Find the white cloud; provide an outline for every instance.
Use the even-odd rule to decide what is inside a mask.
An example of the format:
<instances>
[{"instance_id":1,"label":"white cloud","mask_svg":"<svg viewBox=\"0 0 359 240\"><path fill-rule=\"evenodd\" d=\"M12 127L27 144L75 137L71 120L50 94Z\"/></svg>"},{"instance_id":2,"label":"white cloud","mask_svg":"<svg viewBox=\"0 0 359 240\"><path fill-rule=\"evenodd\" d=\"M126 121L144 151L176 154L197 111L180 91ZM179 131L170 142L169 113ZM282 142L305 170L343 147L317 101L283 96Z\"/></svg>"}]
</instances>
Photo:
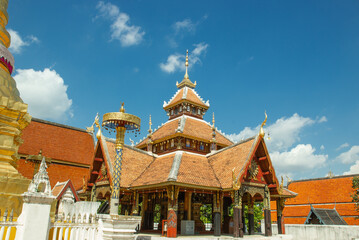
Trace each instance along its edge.
<instances>
[{"instance_id":1,"label":"white cloud","mask_svg":"<svg viewBox=\"0 0 359 240\"><path fill-rule=\"evenodd\" d=\"M193 23L191 19L187 18L182 21L175 22L173 25L176 35L177 34L181 31L183 30L186 31L191 32L195 31L196 27L197 24Z\"/></svg>"},{"instance_id":2,"label":"white cloud","mask_svg":"<svg viewBox=\"0 0 359 240\"><path fill-rule=\"evenodd\" d=\"M349 144L347 143L343 143L343 144L339 146L336 150L338 151L344 148L350 147L349 146Z\"/></svg>"},{"instance_id":3,"label":"white cloud","mask_svg":"<svg viewBox=\"0 0 359 240\"><path fill-rule=\"evenodd\" d=\"M111 40L119 40L122 46L127 47L127 46L138 45L142 41L145 34L141 27L129 24L130 18L128 14L121 12L117 6L110 3L105 3L101 1L97 4L97 8L100 12L100 16L112 20L111 29Z\"/></svg>"},{"instance_id":4,"label":"white cloud","mask_svg":"<svg viewBox=\"0 0 359 240\"><path fill-rule=\"evenodd\" d=\"M36 71L33 69L18 69L14 78L17 82L17 86L20 92L21 97L25 103L27 103L29 107L29 113L35 117L56 120L66 120L68 116L72 117L73 115L71 110L72 100L68 98L67 91L68 86L64 84L64 81L60 75L54 70L46 68L42 71Z\"/></svg>"},{"instance_id":5,"label":"white cloud","mask_svg":"<svg viewBox=\"0 0 359 240\"><path fill-rule=\"evenodd\" d=\"M184 71L185 69L185 55L183 54L175 53L170 55L165 63L160 63L160 66L161 70L167 73L172 73L176 71ZM206 51L209 45L203 42L198 44L194 44L195 48L190 52L189 53L189 66L190 68L194 65L201 62L200 58Z\"/></svg>"},{"instance_id":6,"label":"white cloud","mask_svg":"<svg viewBox=\"0 0 359 240\"><path fill-rule=\"evenodd\" d=\"M328 158L328 155L319 154L315 154L315 148L313 148L311 144L302 144L294 145L300 141L300 135L304 128L320 121L321 120L314 120L310 118L301 116L296 113L289 118L283 117L275 121L275 122L264 129L266 133L270 136L270 140L267 140L266 142L272 161L275 166L277 177L284 175L292 176L300 172L304 172L314 168L322 166ZM235 142L257 135L259 132L260 125L254 128L246 127L238 134L233 134L227 136L235 141ZM324 150L323 144L319 149Z\"/></svg>"},{"instance_id":7,"label":"white cloud","mask_svg":"<svg viewBox=\"0 0 359 240\"><path fill-rule=\"evenodd\" d=\"M9 49L11 52L19 54L22 51L23 47L28 46L33 43L39 43L39 39L36 37L32 35L25 37L24 41L16 30L8 29L8 31L11 37L11 43Z\"/></svg>"},{"instance_id":8,"label":"white cloud","mask_svg":"<svg viewBox=\"0 0 359 240\"><path fill-rule=\"evenodd\" d=\"M320 123L327 122L328 121L326 117L327 116L323 116L317 121Z\"/></svg>"},{"instance_id":9,"label":"white cloud","mask_svg":"<svg viewBox=\"0 0 359 240\"><path fill-rule=\"evenodd\" d=\"M266 142L270 151L280 151L287 150L296 142L300 140L300 133L302 129L306 126L312 125L315 121L309 118L300 116L296 112L292 117L287 118L283 117L279 119L274 123L265 128L265 132L269 133L271 140ZM258 126L254 128L246 127L238 134L231 134L227 136L234 140L233 141L237 142L243 139L254 136L254 135L258 134L260 125Z\"/></svg>"},{"instance_id":10,"label":"white cloud","mask_svg":"<svg viewBox=\"0 0 359 240\"><path fill-rule=\"evenodd\" d=\"M281 152L275 151L270 154L272 161L275 166L276 170L280 172L301 172L309 170L323 165L328 158L328 155L315 154L315 148L312 147L311 144L299 144L293 148L289 151Z\"/></svg>"},{"instance_id":11,"label":"white cloud","mask_svg":"<svg viewBox=\"0 0 359 240\"><path fill-rule=\"evenodd\" d=\"M321 149L322 151L325 149L324 145L321 145L320 147L320 151Z\"/></svg>"},{"instance_id":12,"label":"white cloud","mask_svg":"<svg viewBox=\"0 0 359 240\"><path fill-rule=\"evenodd\" d=\"M354 165L351 166L349 171L343 173L343 175L358 174L359 174L359 160L357 161L356 161Z\"/></svg>"},{"instance_id":13,"label":"white cloud","mask_svg":"<svg viewBox=\"0 0 359 240\"><path fill-rule=\"evenodd\" d=\"M343 163L351 163L359 161L359 145L355 145L357 146L352 146L349 151L340 154L337 158L339 160Z\"/></svg>"}]
</instances>

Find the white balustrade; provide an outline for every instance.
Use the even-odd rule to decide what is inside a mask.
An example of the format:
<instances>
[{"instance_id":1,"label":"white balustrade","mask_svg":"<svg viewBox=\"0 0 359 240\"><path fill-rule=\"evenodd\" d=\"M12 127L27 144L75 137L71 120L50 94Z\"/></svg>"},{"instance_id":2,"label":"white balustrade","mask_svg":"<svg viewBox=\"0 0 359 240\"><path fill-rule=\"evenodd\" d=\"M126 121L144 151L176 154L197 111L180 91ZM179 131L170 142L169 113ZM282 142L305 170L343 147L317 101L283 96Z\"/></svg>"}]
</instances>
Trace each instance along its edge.
<instances>
[{"instance_id":1,"label":"white balustrade","mask_svg":"<svg viewBox=\"0 0 359 240\"><path fill-rule=\"evenodd\" d=\"M13 209L11 212L9 216L8 215L8 211L7 208L3 216L1 218L1 210L0 213L0 239L2 239L9 240L12 231L15 231L15 235L16 233L17 227L20 225L16 222L13 222Z\"/></svg>"}]
</instances>

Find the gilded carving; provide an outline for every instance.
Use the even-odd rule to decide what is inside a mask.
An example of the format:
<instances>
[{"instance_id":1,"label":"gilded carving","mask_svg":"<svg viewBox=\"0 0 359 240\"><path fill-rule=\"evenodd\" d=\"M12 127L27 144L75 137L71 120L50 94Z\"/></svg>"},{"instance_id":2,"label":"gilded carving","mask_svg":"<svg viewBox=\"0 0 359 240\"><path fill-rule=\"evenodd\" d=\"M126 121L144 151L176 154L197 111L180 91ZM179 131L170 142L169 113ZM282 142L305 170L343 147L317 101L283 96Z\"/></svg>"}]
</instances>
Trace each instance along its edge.
<instances>
[{"instance_id":1,"label":"gilded carving","mask_svg":"<svg viewBox=\"0 0 359 240\"><path fill-rule=\"evenodd\" d=\"M252 160L248 171L250 176L249 178L252 179L256 178L258 174L259 170L258 166L255 160L253 158Z\"/></svg>"},{"instance_id":2,"label":"gilded carving","mask_svg":"<svg viewBox=\"0 0 359 240\"><path fill-rule=\"evenodd\" d=\"M239 190L239 189L241 186L241 181L240 183L239 178L237 181L234 170L236 169L234 167L232 170L232 186L234 190Z\"/></svg>"}]
</instances>

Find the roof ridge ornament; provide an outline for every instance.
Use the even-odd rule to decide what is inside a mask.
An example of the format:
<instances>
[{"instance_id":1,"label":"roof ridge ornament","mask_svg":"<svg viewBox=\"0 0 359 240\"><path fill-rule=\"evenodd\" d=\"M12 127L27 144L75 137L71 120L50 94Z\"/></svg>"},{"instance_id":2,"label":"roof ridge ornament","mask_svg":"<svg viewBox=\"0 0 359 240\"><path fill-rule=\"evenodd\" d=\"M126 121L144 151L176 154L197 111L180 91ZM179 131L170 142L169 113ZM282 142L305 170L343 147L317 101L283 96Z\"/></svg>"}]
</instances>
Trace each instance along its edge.
<instances>
[{"instance_id":1,"label":"roof ridge ornament","mask_svg":"<svg viewBox=\"0 0 359 240\"><path fill-rule=\"evenodd\" d=\"M179 89L186 86L191 88L195 88L196 86L196 80L195 83L192 83L190 79L189 80L188 69L188 51L187 49L186 56L185 66L186 70L185 73L183 80L179 84L177 81L176 85L178 89L179 87Z\"/></svg>"},{"instance_id":2,"label":"roof ridge ornament","mask_svg":"<svg viewBox=\"0 0 359 240\"><path fill-rule=\"evenodd\" d=\"M265 119L262 123L260 129L259 134L263 139L265 135L265 133L263 127L265 126L267 119L267 117L266 110L264 114L265 114Z\"/></svg>"}]
</instances>

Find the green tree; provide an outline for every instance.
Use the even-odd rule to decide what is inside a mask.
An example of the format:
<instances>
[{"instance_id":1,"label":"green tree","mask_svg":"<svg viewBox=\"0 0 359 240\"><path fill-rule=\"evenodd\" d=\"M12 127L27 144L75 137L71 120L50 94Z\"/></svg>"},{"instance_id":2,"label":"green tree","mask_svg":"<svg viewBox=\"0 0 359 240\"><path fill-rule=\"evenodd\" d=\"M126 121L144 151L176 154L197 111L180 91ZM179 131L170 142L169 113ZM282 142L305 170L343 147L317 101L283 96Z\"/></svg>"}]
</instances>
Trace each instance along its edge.
<instances>
[{"instance_id":1,"label":"green tree","mask_svg":"<svg viewBox=\"0 0 359 240\"><path fill-rule=\"evenodd\" d=\"M210 204L203 204L200 208L200 220L204 223L211 223L212 221L212 205Z\"/></svg>"},{"instance_id":2,"label":"green tree","mask_svg":"<svg viewBox=\"0 0 359 240\"><path fill-rule=\"evenodd\" d=\"M359 177L354 177L352 181L353 194L351 195L353 199L352 198L352 202L354 202L356 207L356 211L358 211L359 213ZM358 216L357 218L359 218Z\"/></svg>"}]
</instances>

